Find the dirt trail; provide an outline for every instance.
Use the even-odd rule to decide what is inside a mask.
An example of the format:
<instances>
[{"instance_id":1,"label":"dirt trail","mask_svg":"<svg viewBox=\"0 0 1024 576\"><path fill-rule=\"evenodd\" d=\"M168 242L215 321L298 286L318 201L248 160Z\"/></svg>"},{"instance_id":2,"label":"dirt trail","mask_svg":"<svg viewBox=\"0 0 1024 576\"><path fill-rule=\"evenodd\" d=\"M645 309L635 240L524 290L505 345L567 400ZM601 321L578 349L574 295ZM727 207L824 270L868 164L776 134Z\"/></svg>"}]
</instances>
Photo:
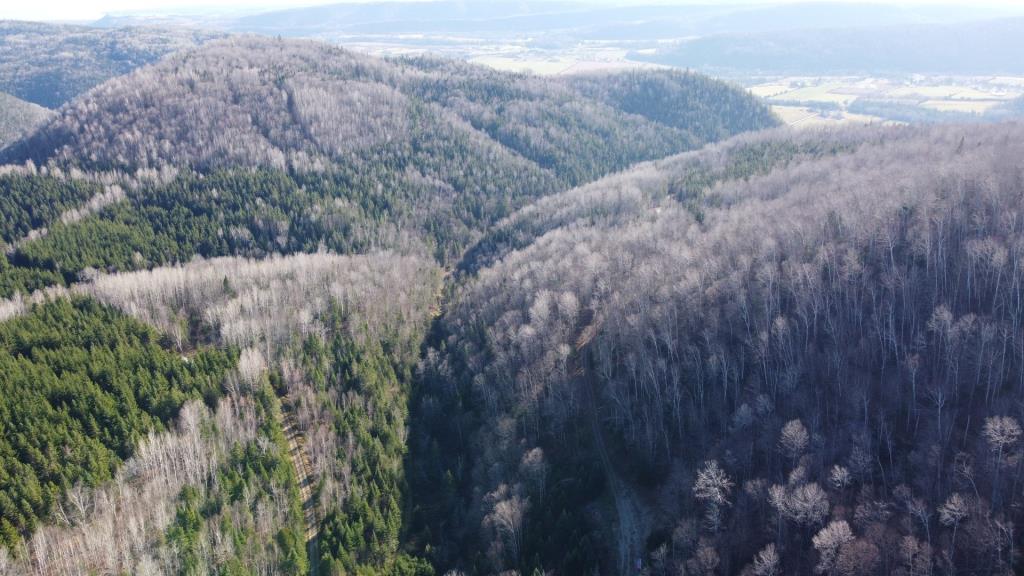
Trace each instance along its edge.
<instances>
[{"instance_id":1,"label":"dirt trail","mask_svg":"<svg viewBox=\"0 0 1024 576\"><path fill-rule=\"evenodd\" d=\"M573 376L579 389L583 391L584 406L587 418L590 423L594 445L599 455L616 511L616 545L617 573L621 576L639 574L647 531L644 505L636 494L622 478L608 452L597 400L596 380L587 375L586 364L582 358L582 353L599 331L604 319L590 312L584 315L584 328L580 331L576 344L571 367Z\"/></svg>"},{"instance_id":2,"label":"dirt trail","mask_svg":"<svg viewBox=\"0 0 1024 576\"><path fill-rule=\"evenodd\" d=\"M605 444L603 428L600 423L597 409L593 397L592 383L582 382L583 386L586 390L588 419L590 420L594 443L600 457L610 492L613 496L617 518L616 534L618 573L623 576L640 573L638 564L643 557L646 529L644 523L645 516L641 502L633 490L623 481L609 455Z\"/></svg>"},{"instance_id":3,"label":"dirt trail","mask_svg":"<svg viewBox=\"0 0 1024 576\"><path fill-rule=\"evenodd\" d=\"M289 402L285 401L282 405L282 427L288 443L289 451L289 457L295 470L301 496L305 526L305 536L309 553L310 571L311 575L317 576L319 555L317 545L318 541L320 520L318 516L318 511L314 497L314 479L309 456L305 446L305 438L299 429L295 412Z\"/></svg>"}]
</instances>

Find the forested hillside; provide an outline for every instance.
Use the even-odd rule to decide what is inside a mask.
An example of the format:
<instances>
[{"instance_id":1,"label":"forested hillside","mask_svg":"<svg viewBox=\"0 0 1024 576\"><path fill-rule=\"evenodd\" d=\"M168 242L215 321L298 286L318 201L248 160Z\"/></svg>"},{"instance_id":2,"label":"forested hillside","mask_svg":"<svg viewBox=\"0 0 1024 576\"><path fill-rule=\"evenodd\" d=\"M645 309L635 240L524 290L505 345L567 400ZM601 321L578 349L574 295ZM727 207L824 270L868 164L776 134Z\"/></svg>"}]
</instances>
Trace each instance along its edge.
<instances>
[{"instance_id":1,"label":"forested hillside","mask_svg":"<svg viewBox=\"0 0 1024 576\"><path fill-rule=\"evenodd\" d=\"M3 469L0 485L0 538L6 547L13 547L59 504L64 489L79 484L95 486L112 477L118 463L132 453L137 442L151 430L164 428L188 397L216 397L225 371L234 362L229 354L204 352L188 363L157 347L157 335L152 329L84 300L60 301L34 307L26 317L4 323L0 336L3 346L0 361L3 365L0 384Z\"/></svg>"},{"instance_id":2,"label":"forested hillside","mask_svg":"<svg viewBox=\"0 0 1024 576\"><path fill-rule=\"evenodd\" d=\"M55 227L44 242L22 246L9 259L24 279L5 281L6 291L39 287L41 273L72 279L85 268L122 270L180 261L196 253L206 256L316 250L317 245L344 252L425 242L445 264L454 262L488 225L531 200L645 160L701 146L706 142L777 123L765 106L733 87L698 75L668 72L634 73L569 81L507 74L440 59L380 60L317 43L250 38L216 42L107 83L62 110L59 116L25 140L0 153L6 160L89 170L165 172L168 165L182 170L178 180L128 190L127 202L99 211L96 216Z\"/></svg>"},{"instance_id":3,"label":"forested hillside","mask_svg":"<svg viewBox=\"0 0 1024 576\"><path fill-rule=\"evenodd\" d=\"M701 145L711 138L776 124L765 106L728 85L698 75L668 72L630 73L612 81L618 90L596 91L590 83L507 74L453 61L428 58L381 60L313 42L244 38L214 42L108 83L75 103L20 147L5 156L8 161L34 160L38 164L52 159L84 167L146 168L169 164L199 168L258 166L301 171L324 170L326 163L338 162L378 172L383 168L415 170L419 177L456 186L482 185L480 172L539 187L546 176L575 183L638 161ZM648 100L668 98L688 112L667 113L665 103L648 106ZM453 173L448 165L458 159L467 164L462 174ZM671 92L642 89L660 82Z\"/></svg>"},{"instance_id":4,"label":"forested hillside","mask_svg":"<svg viewBox=\"0 0 1024 576\"><path fill-rule=\"evenodd\" d=\"M19 99L6 93L0 92L0 149L26 134L49 118L52 112L45 108Z\"/></svg>"},{"instance_id":5,"label":"forested hillside","mask_svg":"<svg viewBox=\"0 0 1024 576\"><path fill-rule=\"evenodd\" d=\"M638 217L663 205L683 204L698 220L709 205L707 193L717 184L763 175L791 164L854 150L867 140L883 138L893 141L902 135L895 131L882 133L870 128L848 128L841 131L826 133L819 131L766 130L741 136L688 153L635 166L631 169L563 193L541 199L515 212L496 223L466 254L461 263L462 268L475 271L494 263L511 251L525 248L546 233L562 228L571 228L581 223L597 224ZM714 207L716 200L712 196L709 204Z\"/></svg>"},{"instance_id":6,"label":"forested hillside","mask_svg":"<svg viewBox=\"0 0 1024 576\"><path fill-rule=\"evenodd\" d=\"M191 47L221 35L216 33L178 29L131 28L109 29L15 21L0 21L0 91L51 109L55 109L100 83L155 61L172 52Z\"/></svg>"},{"instance_id":7,"label":"forested hillside","mask_svg":"<svg viewBox=\"0 0 1024 576\"><path fill-rule=\"evenodd\" d=\"M3 528L12 554L0 550L0 574L76 574L84 566L102 573L165 574L306 574L313 563L332 573L381 571L390 574L429 574L429 566L403 553L399 540L404 502L403 443L408 385L441 279L436 267L423 258L385 253L355 257L320 254L258 260L225 258L130 274L101 277L75 291L111 305L160 329L160 334L81 297L36 306L16 301L5 310L13 354L31 350L36 363L63 361L52 384L11 382L8 424L33 417L26 407L35 402L68 419L61 407L71 403L73 422L83 421L83 448L68 441L66 450L99 452L82 472L75 460L45 461L47 473L55 475L25 523ZM184 375L199 374L203 379L156 385L135 388L139 405L164 420L123 410L135 404L121 387L120 357L139 362L173 362ZM96 326L113 318L139 332L149 349L113 352L111 368L100 364L106 357L95 344L122 325ZM284 433L286 427L297 426L312 468L308 501L292 467L297 454ZM38 442L66 428L56 420L37 419L31 434L6 435L18 450L22 442ZM37 484L6 464L9 475L0 494L17 510L21 492ZM84 386L69 378L79 359L103 403L96 406L79 392L67 397L67 386ZM119 415L135 427L117 424L110 433L96 424L110 417L92 412L120 407ZM42 356L40 341L61 343L52 356ZM173 427L168 420L189 397L199 400L186 404ZM110 456L90 434L103 442L115 442ZM34 532L38 518L50 519L50 525ZM4 520L30 513L4 511ZM144 436L166 424L172 431ZM74 352L73 347L89 345L91 353ZM12 454L20 462L45 462ZM163 367L160 378L177 378ZM156 349L158 343L182 357ZM53 458L53 445L41 452Z\"/></svg>"},{"instance_id":8,"label":"forested hillside","mask_svg":"<svg viewBox=\"0 0 1024 576\"><path fill-rule=\"evenodd\" d=\"M481 572L628 573L640 563L650 574L1007 574L1018 563L1022 461L1020 393L1024 392L1024 228L1021 224L1023 128L1017 124L988 127L871 128L833 133L769 133L653 163L541 201L499 224L479 262L485 266L456 292L439 338L423 360L410 447L421 464L410 478L419 495L416 524L439 566Z\"/></svg>"},{"instance_id":9,"label":"forested hillside","mask_svg":"<svg viewBox=\"0 0 1024 576\"><path fill-rule=\"evenodd\" d=\"M88 456L89 465L54 460L51 446L35 480L24 474L9 478L0 573L75 574L82 568L100 573L257 574L432 574L423 549L409 538L414 503L407 488L409 407L415 369L431 320L442 307L442 265L453 265L492 223L529 202L647 159L696 148L711 140L777 123L766 107L737 89L701 76L669 72L559 80L504 74L436 58L379 60L316 43L244 38L211 43L105 83L63 107L55 118L1 154L18 164L0 169L3 254L0 263L0 315L15 332L46 310L76 306L145 331L145 347L138 361L173 362L190 371L207 365L205 354L221 359L201 385L170 384L169 400L139 402L143 415L121 414L132 426L110 422L109 408L126 402L117 365L99 374L84 368L99 400L67 415L58 394L72 366L62 366L54 381L11 383L64 419L40 422L41 430ZM36 338L59 339L69 330L56 323ZM96 343L70 342L97 357ZM44 346L30 343L19 352L32 357ZM150 325L144 329L98 301Z\"/></svg>"},{"instance_id":10,"label":"forested hillside","mask_svg":"<svg viewBox=\"0 0 1024 576\"><path fill-rule=\"evenodd\" d=\"M439 288L440 272L426 259L385 253L352 258L321 254L253 261L218 259L182 267L101 278L84 290L164 329L181 346L208 338L242 350L239 371L242 381L258 382L261 374L269 368L275 389L296 416L296 425L304 436L312 469L313 499L304 505L316 507L318 547L311 549L327 573L373 572L411 574L425 573L430 567L401 553L399 536L402 527L404 435L411 374Z\"/></svg>"}]
</instances>

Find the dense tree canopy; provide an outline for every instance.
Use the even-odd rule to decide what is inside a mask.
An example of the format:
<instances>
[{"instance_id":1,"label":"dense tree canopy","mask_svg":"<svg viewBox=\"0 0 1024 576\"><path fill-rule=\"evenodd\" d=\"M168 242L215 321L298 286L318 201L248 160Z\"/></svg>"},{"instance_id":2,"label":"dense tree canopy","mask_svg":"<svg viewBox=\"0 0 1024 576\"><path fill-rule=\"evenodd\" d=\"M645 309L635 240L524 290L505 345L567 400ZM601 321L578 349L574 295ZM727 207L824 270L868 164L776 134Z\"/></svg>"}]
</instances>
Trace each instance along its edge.
<instances>
[{"instance_id":1,"label":"dense tree canopy","mask_svg":"<svg viewBox=\"0 0 1024 576\"><path fill-rule=\"evenodd\" d=\"M574 184L632 163L697 147L710 140L777 124L766 105L740 90L699 75L664 72L636 72L584 82L508 74L453 61L428 58L382 60L311 42L243 38L215 42L106 83L62 111L59 117L6 154L6 160L58 161L86 167L119 168L159 167L165 163L199 168L248 166L316 170L334 161L378 173L392 171L406 179L423 179L452 187L455 193L487 188L495 177L529 187L547 175Z\"/></svg>"},{"instance_id":2,"label":"dense tree canopy","mask_svg":"<svg viewBox=\"0 0 1024 576\"><path fill-rule=\"evenodd\" d=\"M31 232L46 227L59 220L64 213L85 204L89 200L103 193L102 186L98 183L48 175L12 172L0 175L0 188L4 193L0 200L0 240L7 244L13 244L25 237Z\"/></svg>"},{"instance_id":3,"label":"dense tree canopy","mask_svg":"<svg viewBox=\"0 0 1024 576\"><path fill-rule=\"evenodd\" d=\"M188 398L203 397L213 400L220 394L222 377L235 361L230 353L205 351L187 360L159 347L157 332L119 313L86 299L52 301L35 307L25 316L0 324L0 422L2 430L0 449L0 535L5 546L13 546L54 508L66 490L79 482L93 487L112 477L119 463L131 455L137 443L148 431L165 427Z\"/></svg>"},{"instance_id":4,"label":"dense tree canopy","mask_svg":"<svg viewBox=\"0 0 1024 576\"><path fill-rule=\"evenodd\" d=\"M1023 127L1015 125L745 132L777 124L767 108L735 87L687 72L649 71L550 78L508 74L432 57L378 59L313 42L234 37L169 57L91 90L1 156L22 163L0 171L0 360L0 574L306 574L516 573L779 574L1007 574L1019 566L1024 436L1024 224Z\"/></svg>"},{"instance_id":5,"label":"dense tree canopy","mask_svg":"<svg viewBox=\"0 0 1024 576\"><path fill-rule=\"evenodd\" d=\"M34 22L2 21L0 25L0 91L54 110L78 95L103 82L155 61L168 54L217 37L216 33L177 29L133 28L108 29Z\"/></svg>"},{"instance_id":6,"label":"dense tree canopy","mask_svg":"<svg viewBox=\"0 0 1024 576\"><path fill-rule=\"evenodd\" d=\"M210 407L187 403L170 430L128 443L134 455L119 468L115 459L97 485L54 494L58 522L37 530L24 546L15 546L11 574L37 571L70 574L87 565L97 572L307 574L310 561L371 573L431 574L429 565L405 553L399 538L403 524L406 405L412 370L439 289L440 273L428 259L389 253L349 257L320 253L254 260L223 258L127 274L106 275L74 288L161 329L159 334L145 327L150 338L189 354L188 367L199 361L192 350L213 346L239 351L237 366L219 381L216 393L178 393L182 398L202 396ZM299 450L308 453L312 495L305 501L294 464ZM321 535L318 546L306 545L310 529ZM27 323L35 308L10 321ZM309 507L315 508L316 526L307 525ZM306 439L299 445L292 441L296 429ZM124 522L135 536L124 539Z\"/></svg>"},{"instance_id":7,"label":"dense tree canopy","mask_svg":"<svg viewBox=\"0 0 1024 576\"><path fill-rule=\"evenodd\" d=\"M1013 525L1020 523L1020 403L1024 369L1021 322L1022 175L1018 161L1021 127L1007 125L985 128L877 129L746 138L713 151L664 160L543 201L508 220L513 248L460 289L444 322L448 335L425 360L419 408L428 418L412 449L451 460L423 471L424 493L454 491L444 505L426 510L425 527L445 522L464 538L460 544L448 533L433 541L439 562L477 571L563 569L566 549L590 559L587 570L641 558L655 574L718 570L724 573L917 573L926 562L936 572L1006 573L1015 562ZM608 514L582 523L584 533L554 532L541 521L564 503L548 491L585 462L598 463L605 482L577 507L594 506L607 494ZM539 483L535 450L545 455Z\"/></svg>"},{"instance_id":8,"label":"dense tree canopy","mask_svg":"<svg viewBox=\"0 0 1024 576\"><path fill-rule=\"evenodd\" d=\"M15 141L48 119L53 112L40 106L19 99L6 93L0 92L0 149Z\"/></svg>"},{"instance_id":9,"label":"dense tree canopy","mask_svg":"<svg viewBox=\"0 0 1024 576\"><path fill-rule=\"evenodd\" d=\"M406 554L400 539L406 502L404 471L407 406L413 370L439 287L440 273L429 259L388 253L347 257L321 253L254 260L222 258L171 268L101 277L84 289L94 296L159 327L186 348L190 339L206 339L242 349L239 370L242 382L258 380L261 372L270 368L277 392L289 403L306 441L316 490L310 505L319 510L318 547L310 551L327 571L393 574L430 574L429 565Z\"/></svg>"}]
</instances>

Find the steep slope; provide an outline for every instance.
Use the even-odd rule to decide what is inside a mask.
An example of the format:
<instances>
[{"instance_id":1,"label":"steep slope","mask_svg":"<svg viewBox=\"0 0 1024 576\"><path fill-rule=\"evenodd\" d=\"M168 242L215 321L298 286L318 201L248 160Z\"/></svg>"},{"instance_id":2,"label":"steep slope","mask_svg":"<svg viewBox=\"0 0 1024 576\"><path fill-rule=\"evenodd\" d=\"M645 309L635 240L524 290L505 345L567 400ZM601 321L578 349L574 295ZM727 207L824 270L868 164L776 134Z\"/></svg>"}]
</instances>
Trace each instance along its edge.
<instances>
[{"instance_id":1,"label":"steep slope","mask_svg":"<svg viewBox=\"0 0 1024 576\"><path fill-rule=\"evenodd\" d=\"M178 29L131 28L105 29L31 22L0 21L0 89L21 99L54 109L102 82L158 60L169 53L190 47L219 36L219 33Z\"/></svg>"},{"instance_id":2,"label":"steep slope","mask_svg":"<svg viewBox=\"0 0 1024 576\"><path fill-rule=\"evenodd\" d=\"M51 116L53 112L40 106L19 99L6 93L0 92L0 149L1 149L41 124Z\"/></svg>"},{"instance_id":3,"label":"steep slope","mask_svg":"<svg viewBox=\"0 0 1024 576\"><path fill-rule=\"evenodd\" d=\"M102 196L119 196L119 188L101 175L87 176L77 172L69 173L58 171L36 171L34 167L19 167L5 166L0 171L0 187L5 193L0 202L0 242L6 248L34 235L40 235L46 227L62 219L69 222L75 219L74 213L86 213L90 204L103 204Z\"/></svg>"},{"instance_id":4,"label":"steep slope","mask_svg":"<svg viewBox=\"0 0 1024 576\"><path fill-rule=\"evenodd\" d=\"M0 330L0 361L10 364L0 381L5 391L0 428L12 422L29 434L5 430L0 450L5 465L0 476L0 574L171 573L240 574L256 567L258 573L302 576L318 563L323 573L378 571L423 576L431 574L428 564L402 553L401 543L406 394L441 276L436 264L422 257L379 253L361 256L318 254L250 260L231 258L192 261L188 265L101 277L74 288L70 303L56 292L51 302L30 306L20 299L6 304ZM289 443L302 436L298 451Z\"/></svg>"},{"instance_id":5,"label":"steep slope","mask_svg":"<svg viewBox=\"0 0 1024 576\"><path fill-rule=\"evenodd\" d=\"M787 129L767 130L744 135L688 153L637 165L625 171L568 191L538 200L496 223L467 252L459 267L465 271L474 271L491 265L512 251L525 248L548 232L584 225L596 225L639 217L672 200L681 204L699 218L707 208L705 204L707 193L718 184L763 175L792 164L853 150L867 141L878 138L879 133L872 129L847 128L839 133L809 130L796 132ZM884 136L891 141L901 137L899 133L891 132Z\"/></svg>"},{"instance_id":6,"label":"steep slope","mask_svg":"<svg viewBox=\"0 0 1024 576\"><path fill-rule=\"evenodd\" d=\"M446 495L420 510L423 527L445 522L452 531L431 543L438 565L469 568L468 550L487 551L473 569L619 573L624 560L659 573L690 572L882 574L919 569L1011 571L1009 525L1020 518L1021 387L1024 383L1024 229L1018 214L1024 194L1020 158L1024 126L867 129L830 133L761 135L646 165L527 207L504 224L513 243L459 290L444 321L447 336L426 360L411 449L429 462L412 481L419 491ZM640 558L616 558L611 550L629 550L636 526L646 526ZM598 466L606 450L615 467ZM602 432L587 434L596 416Z\"/></svg>"},{"instance_id":7,"label":"steep slope","mask_svg":"<svg viewBox=\"0 0 1024 576\"><path fill-rule=\"evenodd\" d=\"M242 392L267 371L288 412L285 426L303 437L296 464L307 484L300 486L307 519L306 535L319 535L310 545L311 559L318 560L323 573L350 573L376 569L386 573L422 575L426 565L402 553L399 536L402 525L404 436L411 375L442 278L436 265L425 258L377 252L367 256L304 255L255 261L229 258L193 262L186 266L104 277L81 289L156 325L183 344L206 338L242 350L239 363Z\"/></svg>"}]
</instances>

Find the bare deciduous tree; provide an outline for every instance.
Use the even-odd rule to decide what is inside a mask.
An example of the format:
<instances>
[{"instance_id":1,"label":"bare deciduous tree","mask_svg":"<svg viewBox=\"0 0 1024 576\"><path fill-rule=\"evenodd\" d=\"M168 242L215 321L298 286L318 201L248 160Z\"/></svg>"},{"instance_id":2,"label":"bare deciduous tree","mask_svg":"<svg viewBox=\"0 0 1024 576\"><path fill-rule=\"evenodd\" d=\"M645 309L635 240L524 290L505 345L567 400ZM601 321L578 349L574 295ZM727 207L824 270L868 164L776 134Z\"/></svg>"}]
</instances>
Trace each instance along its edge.
<instances>
[{"instance_id":1,"label":"bare deciduous tree","mask_svg":"<svg viewBox=\"0 0 1024 576\"><path fill-rule=\"evenodd\" d=\"M809 443L809 435L803 424L799 419L795 419L788 422L784 425L780 434L779 443L782 448L788 457L795 461L806 451Z\"/></svg>"},{"instance_id":2,"label":"bare deciduous tree","mask_svg":"<svg viewBox=\"0 0 1024 576\"><path fill-rule=\"evenodd\" d=\"M835 568L841 547L854 540L854 535L847 522L841 520L831 522L817 533L812 539L812 543L819 555L819 561L815 568L816 572L822 574L832 573Z\"/></svg>"},{"instance_id":3,"label":"bare deciduous tree","mask_svg":"<svg viewBox=\"0 0 1024 576\"><path fill-rule=\"evenodd\" d=\"M753 562L753 572L755 576L777 576L781 574L780 559L774 544L768 544L761 550L756 555Z\"/></svg>"},{"instance_id":4,"label":"bare deciduous tree","mask_svg":"<svg viewBox=\"0 0 1024 576\"><path fill-rule=\"evenodd\" d=\"M509 488L507 485L503 485L487 496L492 505L492 509L485 519L485 524L492 528L503 546L506 546L513 563L519 560L522 541L525 516L529 507L529 499L521 495L519 486Z\"/></svg>"}]
</instances>

